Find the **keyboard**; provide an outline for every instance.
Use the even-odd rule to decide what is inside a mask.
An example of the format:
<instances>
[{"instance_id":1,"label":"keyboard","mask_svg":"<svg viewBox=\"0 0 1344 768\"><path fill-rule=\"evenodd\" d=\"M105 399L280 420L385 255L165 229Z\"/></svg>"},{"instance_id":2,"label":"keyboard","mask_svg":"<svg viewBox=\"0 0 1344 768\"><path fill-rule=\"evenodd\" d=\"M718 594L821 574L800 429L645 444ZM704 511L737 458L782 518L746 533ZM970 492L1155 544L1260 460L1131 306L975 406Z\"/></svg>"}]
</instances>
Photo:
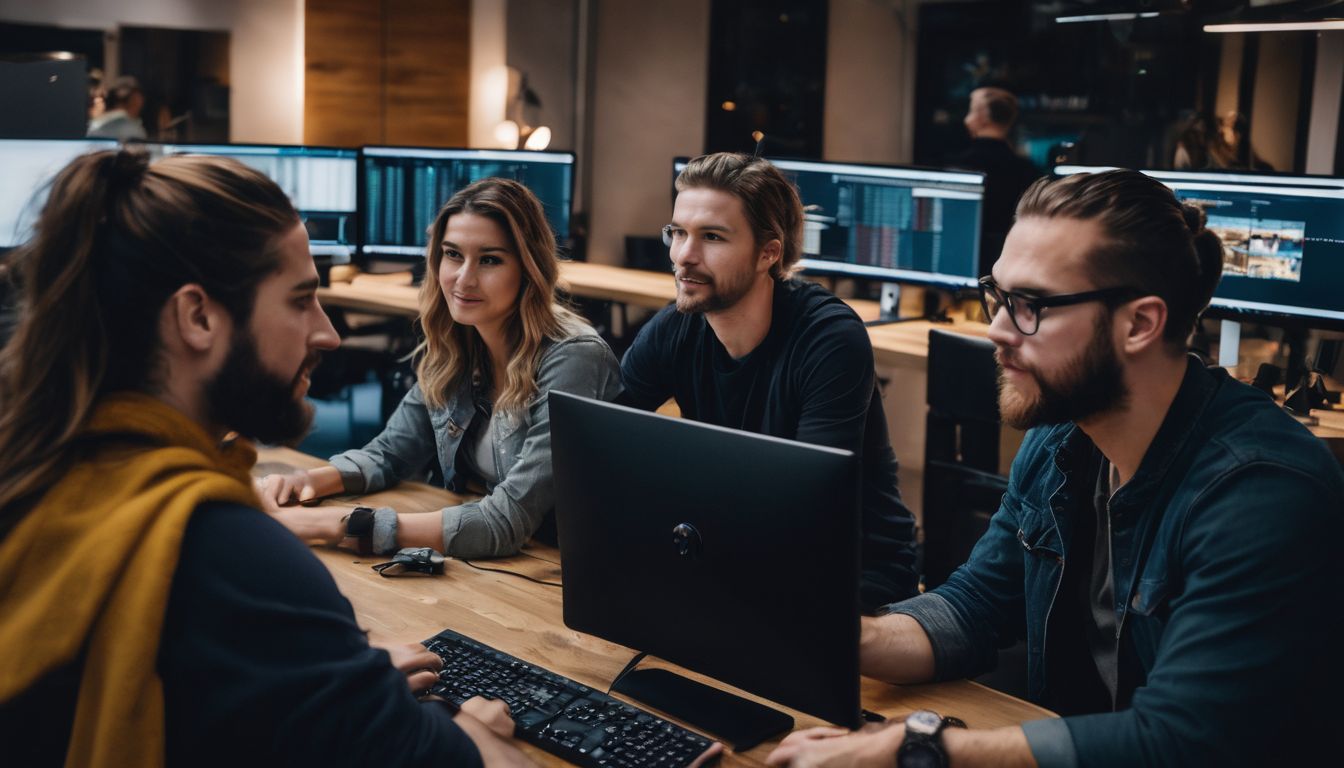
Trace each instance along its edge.
<instances>
[{"instance_id":1,"label":"keyboard","mask_svg":"<svg viewBox=\"0 0 1344 768\"><path fill-rule=\"evenodd\" d=\"M714 743L707 738L570 679L531 664L452 631L446 630L422 643L442 658L445 666L431 692L458 705L477 695L506 702L514 720L517 737L565 760L584 766L688 766Z\"/></svg>"}]
</instances>

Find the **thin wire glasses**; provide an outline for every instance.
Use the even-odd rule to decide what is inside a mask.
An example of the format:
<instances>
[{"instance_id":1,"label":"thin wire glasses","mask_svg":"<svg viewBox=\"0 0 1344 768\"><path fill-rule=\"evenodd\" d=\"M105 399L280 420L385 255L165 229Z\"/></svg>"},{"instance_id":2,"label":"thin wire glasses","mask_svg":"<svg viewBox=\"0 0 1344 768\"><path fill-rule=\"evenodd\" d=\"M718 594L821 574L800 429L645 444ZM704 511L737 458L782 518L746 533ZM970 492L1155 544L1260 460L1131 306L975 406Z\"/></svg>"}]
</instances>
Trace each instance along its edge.
<instances>
[{"instance_id":1,"label":"thin wire glasses","mask_svg":"<svg viewBox=\"0 0 1344 768\"><path fill-rule=\"evenodd\" d=\"M992 322L1001 308L1007 308L1009 317L1018 332L1026 336L1034 335L1038 331L1042 310L1051 307L1067 306L1096 301L1111 303L1122 297L1129 298L1141 295L1141 290L1128 286L1119 286L1077 293L1043 296L1028 295L1001 289L990 275L979 279L980 300L987 319Z\"/></svg>"}]
</instances>

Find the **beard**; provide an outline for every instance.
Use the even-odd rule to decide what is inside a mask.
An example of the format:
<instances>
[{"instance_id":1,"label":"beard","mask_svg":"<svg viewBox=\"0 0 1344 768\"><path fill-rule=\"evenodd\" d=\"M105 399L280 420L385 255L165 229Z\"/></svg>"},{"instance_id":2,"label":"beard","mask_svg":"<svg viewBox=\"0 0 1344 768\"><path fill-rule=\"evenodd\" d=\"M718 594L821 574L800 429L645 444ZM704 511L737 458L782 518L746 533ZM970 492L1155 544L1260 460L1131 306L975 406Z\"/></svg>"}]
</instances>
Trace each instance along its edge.
<instances>
[{"instance_id":1,"label":"beard","mask_svg":"<svg viewBox=\"0 0 1344 768\"><path fill-rule=\"evenodd\" d=\"M1095 325L1093 336L1080 354L1059 369L1058 373L1046 377L1039 369L1027 367L1017 361L1012 361L1013 365L1022 369L1034 382L1037 394L1033 397L1014 386L1000 367L999 378L999 408L1002 421L1012 427L1023 430L1042 425L1053 425L1079 421L1124 406L1130 394L1124 379L1124 372L1111 338L1111 316L1104 313ZM1001 349L997 356L1001 363L1005 355Z\"/></svg>"},{"instance_id":2,"label":"beard","mask_svg":"<svg viewBox=\"0 0 1344 768\"><path fill-rule=\"evenodd\" d=\"M292 378L287 381L265 369L259 358L255 340L249 331L236 338L219 373L205 386L211 421L261 443L288 445L296 444L308 433L314 414L312 406L296 395L301 377L318 363L320 353L313 351Z\"/></svg>"},{"instance_id":3,"label":"beard","mask_svg":"<svg viewBox=\"0 0 1344 768\"><path fill-rule=\"evenodd\" d=\"M675 273L678 283L676 302L676 309L683 314L695 314L725 310L733 306L743 298L751 290L754 274L749 270L737 275L725 275L715 279L704 274L687 270L682 270ZM695 297L687 296L680 278L687 278L704 281L702 288L705 294Z\"/></svg>"}]
</instances>

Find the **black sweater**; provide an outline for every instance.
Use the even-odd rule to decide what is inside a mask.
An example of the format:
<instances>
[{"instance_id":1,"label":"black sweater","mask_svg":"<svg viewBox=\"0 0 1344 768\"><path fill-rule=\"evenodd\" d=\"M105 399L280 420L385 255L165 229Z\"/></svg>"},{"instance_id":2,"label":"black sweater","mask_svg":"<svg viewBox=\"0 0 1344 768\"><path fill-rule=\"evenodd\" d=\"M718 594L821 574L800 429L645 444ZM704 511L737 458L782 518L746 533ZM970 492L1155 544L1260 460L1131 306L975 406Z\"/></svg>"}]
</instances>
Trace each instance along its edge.
<instances>
[{"instance_id":1,"label":"black sweater","mask_svg":"<svg viewBox=\"0 0 1344 768\"><path fill-rule=\"evenodd\" d=\"M370 648L346 600L321 562L285 528L258 510L231 504L205 504L196 511L186 529L162 631L158 667L164 690L168 765L302 765L347 766L425 764L480 765L479 753L442 703L418 703L385 652ZM17 765L62 765L73 718L79 671L78 662L50 675L20 698L0 706L0 732L19 752Z\"/></svg>"},{"instance_id":2,"label":"black sweater","mask_svg":"<svg viewBox=\"0 0 1344 768\"><path fill-rule=\"evenodd\" d=\"M639 408L654 409L673 396L685 418L751 432L852 451L860 457L862 473L863 576L860 601L866 610L916 594L914 519L901 500L897 482L897 462L889 441L880 393L876 385L872 346L862 322L844 302L815 284L793 280L775 283L771 327L762 343L742 359L731 358L702 314L680 314L673 305L663 309L643 327L622 361L624 399Z\"/></svg>"}]
</instances>

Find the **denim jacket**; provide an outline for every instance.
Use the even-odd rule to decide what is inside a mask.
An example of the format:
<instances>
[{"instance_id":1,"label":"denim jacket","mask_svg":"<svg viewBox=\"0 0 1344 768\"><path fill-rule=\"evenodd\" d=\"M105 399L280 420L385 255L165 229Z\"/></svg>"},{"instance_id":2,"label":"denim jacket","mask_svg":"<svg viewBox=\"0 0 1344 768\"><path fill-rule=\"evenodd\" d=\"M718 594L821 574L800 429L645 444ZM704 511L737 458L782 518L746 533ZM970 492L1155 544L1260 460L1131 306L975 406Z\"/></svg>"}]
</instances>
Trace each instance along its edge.
<instances>
[{"instance_id":1,"label":"denim jacket","mask_svg":"<svg viewBox=\"0 0 1344 768\"><path fill-rule=\"evenodd\" d=\"M1134 477L1111 498L1112 561L1121 686L1115 710L1024 725L1034 756L1040 765L1117 765L1287 764L1332 741L1322 727L1338 722L1341 696L1337 635L1344 598L1344 569L1330 562L1344 535L1344 475L1325 446L1263 394L1191 358L1180 389ZM966 563L937 589L889 608L914 617L930 636L938 679L963 678L992 668L996 648L1026 637L1029 696L1050 707L1071 684L1060 658L1092 660L1086 648L1052 646L1051 634L1077 637L1055 621L1073 598L1058 589L1072 554L1091 550L1092 542L1070 537L1083 515L1095 515L1094 500L1096 447L1073 423L1029 431L1015 461L1002 505Z\"/></svg>"},{"instance_id":2,"label":"denim jacket","mask_svg":"<svg viewBox=\"0 0 1344 768\"><path fill-rule=\"evenodd\" d=\"M569 337L549 345L543 353L537 371L538 392L523 411L513 413L496 410L490 420L500 480L482 499L442 510L443 535L446 554L458 557L493 557L516 553L554 508L547 392L556 390L610 401L620 394L620 368L608 345L586 325ZM457 463L458 450L477 410L470 377L465 377L442 408L427 408L419 385L409 389L382 433L362 449L347 451L329 459L340 472L347 493L372 493L406 478L423 479L431 462L436 462L447 488L460 493L466 487Z\"/></svg>"}]
</instances>

